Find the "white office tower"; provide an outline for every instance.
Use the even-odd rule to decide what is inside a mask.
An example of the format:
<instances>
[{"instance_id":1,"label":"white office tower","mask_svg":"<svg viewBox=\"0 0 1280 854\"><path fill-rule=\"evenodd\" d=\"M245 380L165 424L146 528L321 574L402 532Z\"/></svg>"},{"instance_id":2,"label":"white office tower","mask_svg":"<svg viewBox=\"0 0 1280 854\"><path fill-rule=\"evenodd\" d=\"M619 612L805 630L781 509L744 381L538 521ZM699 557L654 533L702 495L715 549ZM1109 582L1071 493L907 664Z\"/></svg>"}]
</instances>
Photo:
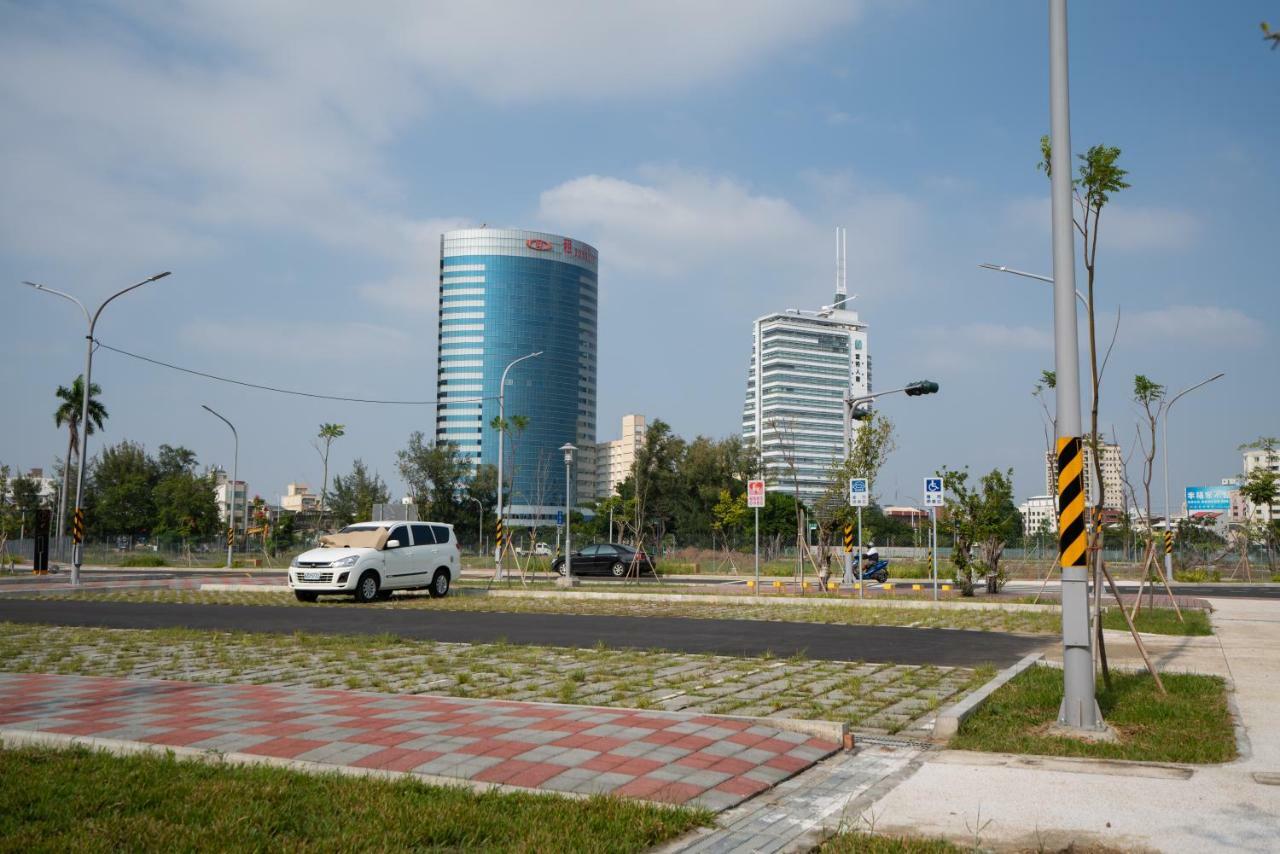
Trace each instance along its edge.
<instances>
[{"instance_id":1,"label":"white office tower","mask_svg":"<svg viewBox=\"0 0 1280 854\"><path fill-rule=\"evenodd\" d=\"M743 437L760 449L769 490L792 494L797 482L801 500L810 506L830 487L830 468L843 458L843 400L846 392L858 397L871 391L871 368L867 342L867 326L851 308L845 280L845 230L837 229L836 246L837 266L835 296L832 304L815 311L792 309L759 317L754 323L752 350L743 415Z\"/></svg>"}]
</instances>

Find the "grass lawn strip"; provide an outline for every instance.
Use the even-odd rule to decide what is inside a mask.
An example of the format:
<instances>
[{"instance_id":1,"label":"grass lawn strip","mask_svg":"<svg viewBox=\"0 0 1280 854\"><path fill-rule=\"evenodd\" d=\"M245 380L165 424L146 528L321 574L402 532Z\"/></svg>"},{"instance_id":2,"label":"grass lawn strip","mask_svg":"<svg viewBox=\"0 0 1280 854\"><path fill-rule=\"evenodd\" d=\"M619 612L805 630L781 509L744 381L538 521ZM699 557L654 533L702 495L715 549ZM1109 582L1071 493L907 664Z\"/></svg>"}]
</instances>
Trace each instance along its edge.
<instances>
[{"instance_id":1,"label":"grass lawn strip","mask_svg":"<svg viewBox=\"0 0 1280 854\"><path fill-rule=\"evenodd\" d=\"M276 684L410 694L423 694L847 722L859 732L889 734L911 728L921 717L992 677L995 669L817 661L804 658L747 658L654 651L555 648L503 644L455 644L381 636L287 635L231 633L176 629L143 630L60 627L0 623L0 670L178 680L211 683Z\"/></svg>"},{"instance_id":2,"label":"grass lawn strip","mask_svg":"<svg viewBox=\"0 0 1280 854\"><path fill-rule=\"evenodd\" d=\"M844 831L829 838L817 849L820 854L962 854L966 849L941 839L927 839L916 837L889 836L857 831Z\"/></svg>"},{"instance_id":3,"label":"grass lawn strip","mask_svg":"<svg viewBox=\"0 0 1280 854\"><path fill-rule=\"evenodd\" d=\"M1230 761L1238 756L1224 679L1214 676L1168 673L1161 676L1169 696L1161 698L1148 674L1112 672L1113 688L1107 691L1100 679L1096 696L1104 718L1119 736L1116 742L1091 743L1047 735L1048 728L1056 719L1063 692L1062 670L1041 666L1030 668L999 689L967 720L949 746L954 749L1028 754L1181 763L1216 763Z\"/></svg>"},{"instance_id":4,"label":"grass lawn strip","mask_svg":"<svg viewBox=\"0 0 1280 854\"><path fill-rule=\"evenodd\" d=\"M0 750L0 849L16 851L334 850L641 851L712 821L707 811L657 806L601 796L580 800L545 794L475 792L465 788L426 785L413 780L388 781L328 774L314 775L276 768L213 764L155 756L117 756L85 749L20 748Z\"/></svg>"}]
</instances>

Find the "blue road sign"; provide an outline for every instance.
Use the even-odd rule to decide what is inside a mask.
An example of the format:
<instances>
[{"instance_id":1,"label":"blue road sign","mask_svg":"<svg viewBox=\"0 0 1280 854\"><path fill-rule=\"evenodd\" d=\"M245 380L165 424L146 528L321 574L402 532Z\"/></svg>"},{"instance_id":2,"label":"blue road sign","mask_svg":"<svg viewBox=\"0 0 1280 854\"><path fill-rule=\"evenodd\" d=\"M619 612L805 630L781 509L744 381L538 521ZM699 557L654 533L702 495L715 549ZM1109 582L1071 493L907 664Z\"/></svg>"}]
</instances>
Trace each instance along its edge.
<instances>
[{"instance_id":1,"label":"blue road sign","mask_svg":"<svg viewBox=\"0 0 1280 854\"><path fill-rule=\"evenodd\" d=\"M925 506L943 506L944 502L943 497L943 482L942 478L932 477L926 477L924 480L924 502Z\"/></svg>"},{"instance_id":2,"label":"blue road sign","mask_svg":"<svg viewBox=\"0 0 1280 854\"><path fill-rule=\"evenodd\" d=\"M560 510L556 514L556 524L559 526L563 526L565 522L565 516L564 511Z\"/></svg>"},{"instance_id":3,"label":"blue road sign","mask_svg":"<svg viewBox=\"0 0 1280 854\"><path fill-rule=\"evenodd\" d=\"M869 506L869 484L867 478L851 478L849 481L849 500L850 506Z\"/></svg>"}]
</instances>

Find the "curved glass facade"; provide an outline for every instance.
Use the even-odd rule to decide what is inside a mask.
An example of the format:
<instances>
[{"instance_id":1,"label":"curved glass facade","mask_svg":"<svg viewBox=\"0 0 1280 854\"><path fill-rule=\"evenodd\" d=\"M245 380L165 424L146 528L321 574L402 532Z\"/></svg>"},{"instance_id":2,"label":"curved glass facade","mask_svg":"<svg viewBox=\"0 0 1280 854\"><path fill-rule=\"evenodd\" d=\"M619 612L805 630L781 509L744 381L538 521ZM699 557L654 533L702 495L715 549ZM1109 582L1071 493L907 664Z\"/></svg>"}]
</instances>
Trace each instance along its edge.
<instances>
[{"instance_id":1,"label":"curved glass facade","mask_svg":"<svg viewBox=\"0 0 1280 854\"><path fill-rule=\"evenodd\" d=\"M508 430L504 464L509 482L509 522L514 525L535 514L544 518L565 506L565 474L561 445L570 441L580 449L575 458L575 500L593 497L595 472L598 252L588 244L563 236L523 230L482 228L450 231L441 236L436 438L453 442L473 465L498 462L498 432L489 426L499 413L499 382L504 369L516 358L541 350L543 355L522 362L509 371L505 395L505 417L526 416L529 424L522 432Z\"/></svg>"}]
</instances>

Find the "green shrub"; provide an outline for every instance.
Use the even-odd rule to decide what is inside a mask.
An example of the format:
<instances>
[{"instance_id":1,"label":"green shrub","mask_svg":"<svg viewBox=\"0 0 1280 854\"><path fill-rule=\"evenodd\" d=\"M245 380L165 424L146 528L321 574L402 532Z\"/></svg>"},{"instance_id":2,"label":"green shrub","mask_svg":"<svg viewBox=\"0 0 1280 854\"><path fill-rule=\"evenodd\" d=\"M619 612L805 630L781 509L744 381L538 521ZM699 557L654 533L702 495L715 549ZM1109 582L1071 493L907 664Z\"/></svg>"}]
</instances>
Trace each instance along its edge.
<instances>
[{"instance_id":1,"label":"green shrub","mask_svg":"<svg viewBox=\"0 0 1280 854\"><path fill-rule=\"evenodd\" d=\"M1202 569L1193 569L1175 570L1174 575L1174 581L1190 583L1221 582L1222 578L1220 570L1215 569L1210 572Z\"/></svg>"},{"instance_id":2,"label":"green shrub","mask_svg":"<svg viewBox=\"0 0 1280 854\"><path fill-rule=\"evenodd\" d=\"M126 557L121 561L120 566L125 567L164 567L168 562L161 556L157 554L145 554L132 554Z\"/></svg>"}]
</instances>

